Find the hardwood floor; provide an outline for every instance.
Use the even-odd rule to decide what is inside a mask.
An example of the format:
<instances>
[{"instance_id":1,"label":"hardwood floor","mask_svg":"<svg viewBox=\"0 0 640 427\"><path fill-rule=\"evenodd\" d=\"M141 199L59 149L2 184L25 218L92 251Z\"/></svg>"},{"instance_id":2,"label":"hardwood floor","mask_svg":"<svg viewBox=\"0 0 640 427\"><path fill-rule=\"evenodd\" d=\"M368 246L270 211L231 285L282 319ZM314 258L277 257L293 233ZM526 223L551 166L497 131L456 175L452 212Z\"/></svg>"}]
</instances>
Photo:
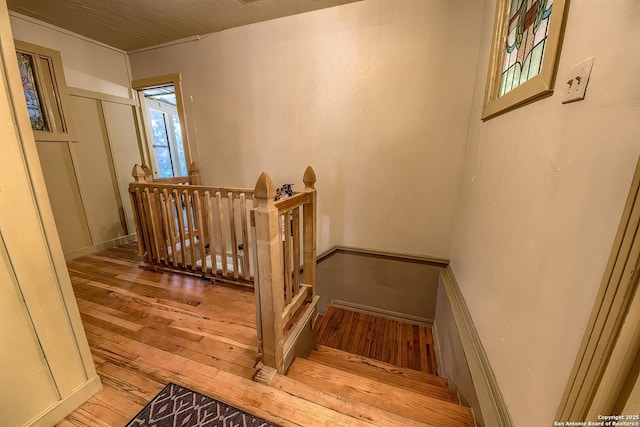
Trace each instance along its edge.
<instances>
[{"instance_id":1,"label":"hardwood floor","mask_svg":"<svg viewBox=\"0 0 640 427\"><path fill-rule=\"evenodd\" d=\"M221 371L250 380L256 372L255 365L260 358L256 336L254 295L251 289L221 284L210 284L195 277L147 271L138 267L140 261L135 243L76 259L67 264L77 301L95 364L105 389L58 425L65 426L123 425L141 409L167 382L172 381L213 396L211 384Z\"/></svg>"},{"instance_id":2,"label":"hardwood floor","mask_svg":"<svg viewBox=\"0 0 640 427\"><path fill-rule=\"evenodd\" d=\"M57 425L64 427L77 426L123 426L169 382L180 384L283 426L429 425L470 427L473 423L468 411L451 402L453 396L446 390L446 380L423 373L435 371L435 362L426 348L433 348L429 331L384 320L372 320L362 314L345 312L339 314L342 326L337 326L338 315L330 309L320 335L332 346L343 344L359 354L393 363L405 363L420 371L400 368L319 346L306 361L297 360L291 371L297 373L296 379L278 375L270 387L252 381L260 356L256 337L254 293L252 289L222 284L212 284L190 276L142 270L135 243L73 260L67 264L94 363L103 383L104 389ZM379 388L385 388L392 402L399 393L407 393L408 409L403 406L379 406ZM316 384L304 383L311 372L317 374ZM335 388L337 379L345 386ZM397 332L402 337L397 340L392 336Z\"/></svg>"},{"instance_id":3,"label":"hardwood floor","mask_svg":"<svg viewBox=\"0 0 640 427\"><path fill-rule=\"evenodd\" d=\"M329 307L326 314L323 318L318 334L318 344L342 350L354 354L385 362L398 366L436 375L437 367L431 327L405 323L399 321L333 307Z\"/></svg>"}]
</instances>

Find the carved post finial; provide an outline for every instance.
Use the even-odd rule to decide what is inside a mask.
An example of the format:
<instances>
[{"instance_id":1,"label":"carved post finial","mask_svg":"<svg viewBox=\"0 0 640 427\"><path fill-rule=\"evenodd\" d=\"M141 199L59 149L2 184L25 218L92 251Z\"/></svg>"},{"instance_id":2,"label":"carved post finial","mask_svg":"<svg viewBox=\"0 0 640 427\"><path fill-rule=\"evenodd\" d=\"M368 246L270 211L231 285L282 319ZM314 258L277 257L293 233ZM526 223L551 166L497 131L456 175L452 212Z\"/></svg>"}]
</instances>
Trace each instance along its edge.
<instances>
[{"instance_id":1,"label":"carved post finial","mask_svg":"<svg viewBox=\"0 0 640 427\"><path fill-rule=\"evenodd\" d=\"M139 183L144 183L146 182L145 177L146 173L141 165L135 164L132 171L132 175L134 179L134 182Z\"/></svg>"},{"instance_id":2,"label":"carved post finial","mask_svg":"<svg viewBox=\"0 0 640 427\"><path fill-rule=\"evenodd\" d=\"M189 174L192 186L193 185L201 185L201 177L199 168L196 162L192 162L189 169Z\"/></svg>"},{"instance_id":3,"label":"carved post finial","mask_svg":"<svg viewBox=\"0 0 640 427\"><path fill-rule=\"evenodd\" d=\"M265 172L263 172L258 179L255 187L254 196L260 199L269 199L273 200L276 196L276 192L275 185L269 175Z\"/></svg>"},{"instance_id":4,"label":"carved post finial","mask_svg":"<svg viewBox=\"0 0 640 427\"><path fill-rule=\"evenodd\" d=\"M303 181L305 185L305 189L313 189L315 188L316 176L314 171L312 167L308 166L305 171L303 178Z\"/></svg>"},{"instance_id":5,"label":"carved post finial","mask_svg":"<svg viewBox=\"0 0 640 427\"><path fill-rule=\"evenodd\" d=\"M145 173L145 181L149 183L152 183L153 181L152 172L150 168L146 165L143 163L141 166Z\"/></svg>"}]
</instances>

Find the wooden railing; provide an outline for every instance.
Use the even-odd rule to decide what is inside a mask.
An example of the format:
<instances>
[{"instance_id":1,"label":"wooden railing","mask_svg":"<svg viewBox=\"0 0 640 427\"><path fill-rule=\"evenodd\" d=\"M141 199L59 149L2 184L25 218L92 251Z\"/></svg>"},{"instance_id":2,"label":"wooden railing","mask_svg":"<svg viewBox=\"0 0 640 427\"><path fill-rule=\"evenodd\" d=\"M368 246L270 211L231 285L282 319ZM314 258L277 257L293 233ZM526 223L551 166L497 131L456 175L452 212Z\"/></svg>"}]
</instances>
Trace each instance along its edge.
<instances>
[{"instance_id":1,"label":"wooden railing","mask_svg":"<svg viewBox=\"0 0 640 427\"><path fill-rule=\"evenodd\" d=\"M148 268L184 272L240 284L255 285L257 335L263 354L263 367L257 380L265 382L277 372L283 373L295 355L303 355L315 345L315 334L311 326L317 315L316 274L316 177L312 168L308 167L303 175L305 190L275 202L276 191L273 181L265 172L261 175L254 189L202 186L197 165L192 164L189 177L153 180L148 168L136 165L133 171L134 181L129 187L140 253Z\"/></svg>"},{"instance_id":2,"label":"wooden railing","mask_svg":"<svg viewBox=\"0 0 640 427\"><path fill-rule=\"evenodd\" d=\"M316 311L317 298L315 289L316 277L316 205L315 174L312 168L308 167L304 175L305 190L281 201L273 201L276 194L274 183L269 176L264 172L257 181L254 194L257 205L254 211L257 251L257 278L259 291L257 298L259 309L259 336L262 340L263 356L263 363L268 370L281 373L285 371L295 352L305 353L307 349L299 347L303 340L315 346L315 337L299 339L301 335L308 331Z\"/></svg>"},{"instance_id":3,"label":"wooden railing","mask_svg":"<svg viewBox=\"0 0 640 427\"><path fill-rule=\"evenodd\" d=\"M143 166L135 165L133 173L135 182L129 185L129 189L134 215L140 253L148 266L155 269L161 268L188 272L221 280L249 283L253 282L251 270L251 249L253 245L249 238L248 218L250 210L253 206L253 189L201 186L199 172L196 165L192 164L189 177L150 180L150 175Z\"/></svg>"}]
</instances>

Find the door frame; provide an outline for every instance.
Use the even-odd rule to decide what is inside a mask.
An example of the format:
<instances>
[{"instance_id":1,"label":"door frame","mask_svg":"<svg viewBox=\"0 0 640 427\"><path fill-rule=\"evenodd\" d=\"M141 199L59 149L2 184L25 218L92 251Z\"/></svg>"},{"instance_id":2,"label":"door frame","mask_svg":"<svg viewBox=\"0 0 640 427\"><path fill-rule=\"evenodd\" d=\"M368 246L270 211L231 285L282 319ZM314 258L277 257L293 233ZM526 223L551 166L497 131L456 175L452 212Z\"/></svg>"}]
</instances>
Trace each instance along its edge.
<instances>
[{"instance_id":1,"label":"door frame","mask_svg":"<svg viewBox=\"0 0 640 427\"><path fill-rule=\"evenodd\" d=\"M614 413L616 401L631 378L634 382L638 375L633 365L637 354L625 350L640 347L640 334L628 330L634 326L630 307L632 303L637 304L638 299L636 293L640 276L640 159L637 164L626 203L601 284L571 373L556 414L556 421L587 421L589 416L596 414L605 415Z\"/></svg>"},{"instance_id":2,"label":"door frame","mask_svg":"<svg viewBox=\"0 0 640 427\"><path fill-rule=\"evenodd\" d=\"M192 162L191 146L189 140L183 96L180 73L173 73L160 76L134 80L131 83L137 99L138 120L138 126L140 130L140 134L143 140L143 162L150 167L155 176L155 162L150 147L150 142L154 138L149 133L147 124L149 120L147 116L144 99L142 99L141 91L152 88L169 85L174 85L176 100L176 105L181 126L181 134L184 147L185 160L187 171Z\"/></svg>"}]
</instances>

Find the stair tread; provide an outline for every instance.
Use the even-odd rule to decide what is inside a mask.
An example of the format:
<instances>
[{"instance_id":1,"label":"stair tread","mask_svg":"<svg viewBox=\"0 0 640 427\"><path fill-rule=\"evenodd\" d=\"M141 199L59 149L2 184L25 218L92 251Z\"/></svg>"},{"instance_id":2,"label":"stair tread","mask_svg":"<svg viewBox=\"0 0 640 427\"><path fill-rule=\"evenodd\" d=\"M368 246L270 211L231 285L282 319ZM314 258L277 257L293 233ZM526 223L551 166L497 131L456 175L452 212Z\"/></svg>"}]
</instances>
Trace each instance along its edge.
<instances>
[{"instance_id":1,"label":"stair tread","mask_svg":"<svg viewBox=\"0 0 640 427\"><path fill-rule=\"evenodd\" d=\"M376 425L400 425L404 427L412 427L425 426L425 424L382 409L378 407L371 406L355 400L342 397L332 393L329 393L305 383L292 378L281 375L276 375L271 381L269 386L279 390L320 405L332 410L352 417L366 423L370 423ZM426 427L434 427L431 424Z\"/></svg>"},{"instance_id":2,"label":"stair tread","mask_svg":"<svg viewBox=\"0 0 640 427\"><path fill-rule=\"evenodd\" d=\"M455 403L459 403L457 393L451 390L440 383L434 385L402 376L386 370L362 362L357 356L354 358L337 358L330 354L321 352L311 351L305 358L320 363L393 386L400 387L404 389Z\"/></svg>"},{"instance_id":3,"label":"stair tread","mask_svg":"<svg viewBox=\"0 0 640 427\"><path fill-rule=\"evenodd\" d=\"M421 394L363 377L343 370L305 359L295 358L289 368L287 376L329 393L337 394L347 399L353 399L417 421L439 427L471 427L475 424L470 410L457 404Z\"/></svg>"},{"instance_id":4,"label":"stair tread","mask_svg":"<svg viewBox=\"0 0 640 427\"><path fill-rule=\"evenodd\" d=\"M375 370L379 372L385 372L391 375L427 384L444 387L448 389L448 382L445 378L412 369L399 367L385 362L350 353L345 351L322 345L318 345L314 353L314 357L320 353L334 358L334 365L349 367L353 365L360 365L370 373ZM356 367L351 369L360 369Z\"/></svg>"}]
</instances>

